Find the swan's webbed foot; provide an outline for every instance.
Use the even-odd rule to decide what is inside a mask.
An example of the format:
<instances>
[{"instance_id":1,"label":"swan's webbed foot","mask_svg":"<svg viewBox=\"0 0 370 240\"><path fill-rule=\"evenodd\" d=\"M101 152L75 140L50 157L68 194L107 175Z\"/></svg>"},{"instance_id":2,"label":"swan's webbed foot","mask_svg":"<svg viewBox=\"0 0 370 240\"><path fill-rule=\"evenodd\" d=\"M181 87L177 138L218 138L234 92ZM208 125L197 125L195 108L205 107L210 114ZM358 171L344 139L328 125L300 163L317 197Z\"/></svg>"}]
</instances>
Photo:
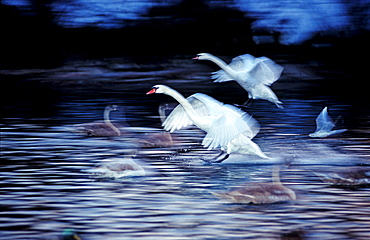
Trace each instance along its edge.
<instances>
[{"instance_id":1,"label":"swan's webbed foot","mask_svg":"<svg viewBox=\"0 0 370 240\"><path fill-rule=\"evenodd\" d=\"M248 100L242 104L242 106L249 107L253 106L252 105L255 101L256 100L252 98L248 98Z\"/></svg>"},{"instance_id":2,"label":"swan's webbed foot","mask_svg":"<svg viewBox=\"0 0 370 240\"><path fill-rule=\"evenodd\" d=\"M220 154L219 153L216 157L209 159L202 158L202 160L207 162L210 163L220 163L225 160L229 157L229 154L226 153L226 155L224 151L221 151Z\"/></svg>"},{"instance_id":3,"label":"swan's webbed foot","mask_svg":"<svg viewBox=\"0 0 370 240\"><path fill-rule=\"evenodd\" d=\"M222 158L218 159L216 157L216 160L214 161L211 162L213 163L220 163L228 158L229 158L230 154L228 154L226 153ZM223 155L223 152L222 154L218 156L219 157Z\"/></svg>"},{"instance_id":4,"label":"swan's webbed foot","mask_svg":"<svg viewBox=\"0 0 370 240\"><path fill-rule=\"evenodd\" d=\"M280 101L274 101L276 102L272 102L280 109L284 109L283 105L281 104L284 104Z\"/></svg>"},{"instance_id":5,"label":"swan's webbed foot","mask_svg":"<svg viewBox=\"0 0 370 240\"><path fill-rule=\"evenodd\" d=\"M241 105L237 104L233 104L236 106L242 108L251 108L253 104L255 101L255 99L249 98L246 102Z\"/></svg>"}]
</instances>

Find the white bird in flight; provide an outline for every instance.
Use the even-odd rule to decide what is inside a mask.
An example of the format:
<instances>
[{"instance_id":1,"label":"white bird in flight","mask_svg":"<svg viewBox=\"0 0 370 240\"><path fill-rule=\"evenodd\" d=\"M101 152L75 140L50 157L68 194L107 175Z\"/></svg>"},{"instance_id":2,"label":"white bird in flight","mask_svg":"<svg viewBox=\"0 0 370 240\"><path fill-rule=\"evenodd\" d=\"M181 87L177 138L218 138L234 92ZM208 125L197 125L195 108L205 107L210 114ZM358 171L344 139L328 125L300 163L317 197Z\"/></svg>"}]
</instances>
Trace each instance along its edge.
<instances>
[{"instance_id":1,"label":"white bird in flight","mask_svg":"<svg viewBox=\"0 0 370 240\"><path fill-rule=\"evenodd\" d=\"M333 130L332 129L334 128L335 124L332 120L328 113L327 108L326 106L321 112L316 119L316 123L317 127L315 132L308 135L311 137L315 137L322 138L326 137L330 135L342 133L348 130L347 129Z\"/></svg>"},{"instance_id":2,"label":"white bird in flight","mask_svg":"<svg viewBox=\"0 0 370 240\"><path fill-rule=\"evenodd\" d=\"M208 53L201 53L192 59L201 60L210 60L219 66L222 70L211 73L213 74L212 78L217 82L235 81L248 92L250 99L262 99L267 100L275 104L278 108L283 108L281 104L283 104L269 87L273 83L278 80L282 73L283 67L266 57L262 57L256 58L249 54L241 55L232 59L231 63L228 66L223 60Z\"/></svg>"},{"instance_id":3,"label":"white bird in flight","mask_svg":"<svg viewBox=\"0 0 370 240\"><path fill-rule=\"evenodd\" d=\"M165 130L172 132L193 124L207 133L202 142L203 146L209 149L221 148L229 154L233 153L257 155L262 158L268 158L261 150L258 145L251 140L259 131L259 125L257 121L245 112L234 106L222 103L207 95L200 93L196 93L185 99L182 95L175 90L165 85L156 85L146 94L161 93L171 96L180 103L171 113L167 118L163 124Z\"/></svg>"}]
</instances>

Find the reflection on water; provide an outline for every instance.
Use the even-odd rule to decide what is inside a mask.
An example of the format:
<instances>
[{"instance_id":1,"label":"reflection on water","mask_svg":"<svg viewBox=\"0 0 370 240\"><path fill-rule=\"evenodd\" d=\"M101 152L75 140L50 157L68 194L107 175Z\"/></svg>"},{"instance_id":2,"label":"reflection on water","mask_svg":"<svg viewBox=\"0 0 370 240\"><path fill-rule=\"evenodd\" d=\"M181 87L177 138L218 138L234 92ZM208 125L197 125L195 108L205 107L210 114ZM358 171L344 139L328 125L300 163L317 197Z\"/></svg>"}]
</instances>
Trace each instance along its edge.
<instances>
[{"instance_id":1,"label":"reflection on water","mask_svg":"<svg viewBox=\"0 0 370 240\"><path fill-rule=\"evenodd\" d=\"M351 106L347 104L338 104L331 99L311 100L283 96L283 91L277 93L282 99L285 109L281 110L266 101L257 101L248 111L261 123L261 130L254 140L271 159L270 161L249 156L234 156L220 164L210 164L206 160L217 155L217 151L207 151L199 145L204 134L197 129L187 129L172 135L177 142L172 146L161 148L142 148L140 140L150 132L158 133L161 124L156 111L161 102L172 101L168 96L149 97L144 94L155 83L167 83L186 95L196 92L204 92L224 102L240 104L245 101L245 92L232 84L233 93L219 92L220 87L207 81L208 77L200 77L198 83L187 87L185 79L172 80L162 79L132 82L119 82L100 88L85 90L83 96L77 94L79 89L62 89L52 112L46 112L42 116L30 115L27 119L22 107L18 116L11 111L3 120L1 149L2 163L0 204L2 208L0 215L1 239L51 239L68 228L75 229L82 239L263 239L283 239L288 236L294 236L300 239L369 239L370 190L367 186L356 189L336 188L327 186L312 172L343 169L347 166L361 165L369 169L370 151L368 133L368 119L357 120L357 126L346 112ZM212 192L225 191L249 182L270 182L273 165L290 162L289 168L281 173L282 182L297 193L297 201L270 205L242 205L223 202L213 196ZM130 154L132 149L138 149L135 159L145 163L152 174L124 179L92 179L84 170L92 168L98 164ZM69 131L73 125L102 119L102 112L106 104L116 104L122 106L122 111L112 112L111 119L121 122L125 119L129 133L120 137L85 138ZM315 130L315 118L324 105L329 105L334 115L342 114L347 132L332 138L316 139L307 136ZM21 102L13 101L9 106L26 106Z\"/></svg>"}]
</instances>

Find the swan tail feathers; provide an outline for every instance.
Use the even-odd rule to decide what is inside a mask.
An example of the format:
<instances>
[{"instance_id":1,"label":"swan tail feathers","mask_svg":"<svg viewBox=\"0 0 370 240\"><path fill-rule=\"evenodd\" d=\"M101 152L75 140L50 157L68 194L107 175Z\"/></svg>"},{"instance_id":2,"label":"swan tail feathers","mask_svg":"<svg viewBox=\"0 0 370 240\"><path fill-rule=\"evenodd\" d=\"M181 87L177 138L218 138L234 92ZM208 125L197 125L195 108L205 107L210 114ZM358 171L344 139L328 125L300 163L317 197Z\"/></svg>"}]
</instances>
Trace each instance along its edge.
<instances>
[{"instance_id":1,"label":"swan tail feathers","mask_svg":"<svg viewBox=\"0 0 370 240\"><path fill-rule=\"evenodd\" d=\"M283 102L279 101L276 101L274 102L277 107L281 109L284 109L283 104L282 106Z\"/></svg>"}]
</instances>

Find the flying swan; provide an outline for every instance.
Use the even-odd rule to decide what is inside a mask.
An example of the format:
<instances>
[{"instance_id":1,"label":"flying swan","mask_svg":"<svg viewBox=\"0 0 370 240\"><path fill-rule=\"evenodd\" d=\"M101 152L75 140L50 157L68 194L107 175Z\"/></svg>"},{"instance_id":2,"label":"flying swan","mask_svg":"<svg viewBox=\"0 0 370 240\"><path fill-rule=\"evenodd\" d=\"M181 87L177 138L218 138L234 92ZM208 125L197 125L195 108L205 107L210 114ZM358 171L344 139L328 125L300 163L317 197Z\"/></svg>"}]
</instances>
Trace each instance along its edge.
<instances>
[{"instance_id":1,"label":"flying swan","mask_svg":"<svg viewBox=\"0 0 370 240\"><path fill-rule=\"evenodd\" d=\"M283 108L282 103L275 94L269 87L272 84L279 79L284 68L267 57L262 57L256 58L250 54L246 54L233 58L230 64L228 65L221 59L208 53L201 53L192 59L199 60L210 60L223 69L212 73L212 77L217 83L236 80L235 81L248 92L250 98L255 100L258 99L262 99L267 100L275 104L279 108Z\"/></svg>"},{"instance_id":2,"label":"flying swan","mask_svg":"<svg viewBox=\"0 0 370 240\"><path fill-rule=\"evenodd\" d=\"M171 96L180 103L171 113L163 123L164 129L171 132L178 130L189 125L193 124L207 133L202 142L203 146L209 149L220 148L226 152L227 156L232 153L247 154L257 155L262 158L268 158L260 149L258 145L251 140L259 131L259 126L258 122L245 112L231 105L224 104L207 95L201 93L197 93L192 95L186 99L179 93L175 90L165 85L155 85L147 94L161 93Z\"/></svg>"},{"instance_id":3,"label":"flying swan","mask_svg":"<svg viewBox=\"0 0 370 240\"><path fill-rule=\"evenodd\" d=\"M344 132L348 129L332 130L334 128L335 124L332 120L328 113L327 108L326 106L321 112L316 119L316 123L317 127L316 131L313 133L309 134L310 137L315 137L322 138L335 134L343 133Z\"/></svg>"}]
</instances>

